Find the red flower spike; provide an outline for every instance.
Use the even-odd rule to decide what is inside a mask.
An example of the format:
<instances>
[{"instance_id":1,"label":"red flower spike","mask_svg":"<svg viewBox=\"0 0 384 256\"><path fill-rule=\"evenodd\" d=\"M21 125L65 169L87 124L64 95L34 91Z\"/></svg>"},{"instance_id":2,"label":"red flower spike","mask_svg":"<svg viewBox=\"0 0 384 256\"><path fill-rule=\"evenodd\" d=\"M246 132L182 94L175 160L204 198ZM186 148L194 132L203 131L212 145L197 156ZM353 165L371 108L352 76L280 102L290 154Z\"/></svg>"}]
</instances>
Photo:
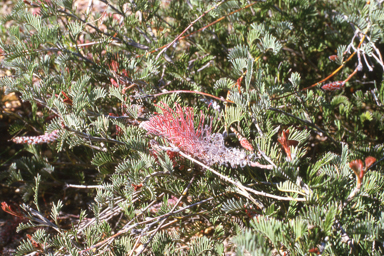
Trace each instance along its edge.
<instances>
[{"instance_id":1,"label":"red flower spike","mask_svg":"<svg viewBox=\"0 0 384 256\"><path fill-rule=\"evenodd\" d=\"M291 152L289 146L289 142L288 138L289 134L289 129L287 130L282 132L282 136L277 139L280 144L281 144L283 148L286 153L289 160L290 161L292 160L291 156Z\"/></svg>"},{"instance_id":2,"label":"red flower spike","mask_svg":"<svg viewBox=\"0 0 384 256\"><path fill-rule=\"evenodd\" d=\"M157 106L163 110L163 114L154 116L149 121L141 123L141 127L145 129L152 134L164 137L171 141L174 145L180 148L180 149L193 155L204 151L202 147L203 147L205 143L202 138L211 134L211 126L204 127L204 116L202 113L200 118L198 128L195 130L194 123L194 117L193 108L182 108L180 105L176 104L176 111L172 110L170 107L163 103L163 107Z\"/></svg>"},{"instance_id":3,"label":"red flower spike","mask_svg":"<svg viewBox=\"0 0 384 256\"><path fill-rule=\"evenodd\" d=\"M254 151L254 149L252 145L246 138L241 135L232 127L230 127L231 131L235 133L235 134L239 140L241 146L247 150L250 151Z\"/></svg>"},{"instance_id":4,"label":"red flower spike","mask_svg":"<svg viewBox=\"0 0 384 256\"><path fill-rule=\"evenodd\" d=\"M368 168L372 166L372 164L376 162L376 158L372 157L373 156L368 156L365 160L365 170L366 172Z\"/></svg>"},{"instance_id":5,"label":"red flower spike","mask_svg":"<svg viewBox=\"0 0 384 256\"><path fill-rule=\"evenodd\" d=\"M341 89L343 86L344 88L345 82L343 81L337 81L333 82L326 84L321 87L324 90L329 91L333 91Z\"/></svg>"},{"instance_id":6,"label":"red flower spike","mask_svg":"<svg viewBox=\"0 0 384 256\"><path fill-rule=\"evenodd\" d=\"M157 106L162 109L163 114L157 114L151 117L149 121L141 122L140 127L146 130L150 134L156 136L160 136L166 139L171 143L182 151L195 157L208 165L218 164L223 165L230 164L232 168L238 166L243 167L251 163L249 160L245 150L241 150L228 148L224 145L224 138L222 134L218 133L212 133L212 118L207 119L210 121L205 122L205 117L203 112L200 112L200 117L197 127L195 128L194 123L195 117L193 109L189 107L183 108L175 102L176 110L172 110L169 106L162 102L160 103L164 106Z\"/></svg>"}]
</instances>

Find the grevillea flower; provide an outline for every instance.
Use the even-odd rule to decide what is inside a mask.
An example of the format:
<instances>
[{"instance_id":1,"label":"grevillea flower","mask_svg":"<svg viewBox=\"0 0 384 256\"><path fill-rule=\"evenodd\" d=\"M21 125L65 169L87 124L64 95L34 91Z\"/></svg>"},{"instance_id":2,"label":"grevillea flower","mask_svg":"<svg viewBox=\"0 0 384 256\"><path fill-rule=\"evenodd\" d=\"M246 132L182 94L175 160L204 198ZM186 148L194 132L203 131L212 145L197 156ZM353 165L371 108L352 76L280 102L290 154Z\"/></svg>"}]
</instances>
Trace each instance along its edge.
<instances>
[{"instance_id":1,"label":"grevillea flower","mask_svg":"<svg viewBox=\"0 0 384 256\"><path fill-rule=\"evenodd\" d=\"M59 130L55 130L50 133L45 133L44 135L36 136L24 136L16 137L12 139L13 142L19 144L40 144L53 142L57 140Z\"/></svg>"},{"instance_id":2,"label":"grevillea flower","mask_svg":"<svg viewBox=\"0 0 384 256\"><path fill-rule=\"evenodd\" d=\"M176 104L176 112L164 103L162 103L162 114L157 114L148 121L140 123L140 126L150 134L163 137L182 151L198 159L208 165L212 165L217 163L221 165L227 165L229 162L233 168L238 165L242 167L250 163L249 158L254 155L247 156L246 151L233 148L227 148L224 144L224 138L222 134L212 133L212 122L208 125L204 124L205 117L202 112L196 129L194 125L194 112L192 107L182 108L180 105Z\"/></svg>"}]
</instances>

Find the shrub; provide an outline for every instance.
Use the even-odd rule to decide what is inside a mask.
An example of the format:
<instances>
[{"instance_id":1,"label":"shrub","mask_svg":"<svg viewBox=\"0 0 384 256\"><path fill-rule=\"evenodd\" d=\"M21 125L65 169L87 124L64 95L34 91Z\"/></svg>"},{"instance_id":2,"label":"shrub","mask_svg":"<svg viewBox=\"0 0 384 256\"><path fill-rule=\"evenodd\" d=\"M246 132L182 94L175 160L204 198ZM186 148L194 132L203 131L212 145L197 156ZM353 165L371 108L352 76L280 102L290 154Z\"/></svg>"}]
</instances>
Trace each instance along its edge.
<instances>
[{"instance_id":1,"label":"shrub","mask_svg":"<svg viewBox=\"0 0 384 256\"><path fill-rule=\"evenodd\" d=\"M35 253L54 255L219 255L231 251L241 255L348 255L383 255L383 179L382 175L384 90L382 84L384 64L381 55L384 13L381 1L318 1L310 0L250 1L138 1L109 0L91 1L84 5L68 0L24 0L14 5L11 15L3 16L2 29L6 34L0 44L4 56L3 65L13 74L0 79L7 93L17 93L28 110L9 129L13 142L24 144L25 155L13 161L0 178L9 185L18 186L23 195L22 214L3 202L3 210L27 221L21 222L17 230L28 229L33 235L26 234L15 255Z\"/></svg>"}]
</instances>

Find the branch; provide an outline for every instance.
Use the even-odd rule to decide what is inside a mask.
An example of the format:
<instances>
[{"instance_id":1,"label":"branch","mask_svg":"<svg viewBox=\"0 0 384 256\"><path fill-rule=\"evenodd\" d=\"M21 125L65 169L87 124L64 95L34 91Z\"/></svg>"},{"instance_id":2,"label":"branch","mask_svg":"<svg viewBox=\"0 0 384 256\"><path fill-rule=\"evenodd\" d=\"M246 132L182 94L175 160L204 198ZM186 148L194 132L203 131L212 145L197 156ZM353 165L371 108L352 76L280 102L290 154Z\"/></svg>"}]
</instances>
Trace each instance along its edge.
<instances>
[{"instance_id":1,"label":"branch","mask_svg":"<svg viewBox=\"0 0 384 256\"><path fill-rule=\"evenodd\" d=\"M178 93L189 93L198 94L210 97L221 101L229 103L233 103L233 101L223 99L207 93L197 91L181 90L175 90L173 91L169 91L156 94L152 95L148 95L148 97L156 97L167 94Z\"/></svg>"},{"instance_id":2,"label":"branch","mask_svg":"<svg viewBox=\"0 0 384 256\"><path fill-rule=\"evenodd\" d=\"M99 185L83 185L69 184L65 184L64 189L71 188L88 189L103 189L107 186Z\"/></svg>"},{"instance_id":3,"label":"branch","mask_svg":"<svg viewBox=\"0 0 384 256\"><path fill-rule=\"evenodd\" d=\"M91 141L103 142L116 143L114 144L127 145L124 142L113 139L98 137L92 136L86 133L80 132L76 130L70 128L66 126L65 125L64 129L70 132L77 134L79 137L87 139Z\"/></svg>"},{"instance_id":4,"label":"branch","mask_svg":"<svg viewBox=\"0 0 384 256\"><path fill-rule=\"evenodd\" d=\"M153 233L146 243L143 244L143 248L141 250L137 255L138 256L145 251L147 247L153 239L156 234L160 229L161 227L168 218L175 210L177 206L178 206L182 199L187 193L187 192L189 189L195 178L195 176L193 176L191 180L188 184L186 188L184 190L182 194L176 203L173 207L171 211L168 213L169 215L165 217L163 221L161 222L157 228ZM139 240L142 234L142 232L136 242L137 244ZM130 256L133 255L134 250L132 250L130 254Z\"/></svg>"},{"instance_id":5,"label":"branch","mask_svg":"<svg viewBox=\"0 0 384 256\"><path fill-rule=\"evenodd\" d=\"M352 58L357 52L363 43L366 37L366 35L369 29L370 29L370 25L369 23L367 27L365 30L360 42L359 43L356 49L340 66L329 75L325 78L318 82L312 85L297 91L290 93L289 94L274 98L271 99L274 100L275 100L287 97L294 94L310 89L328 80L334 76L336 74L344 67L346 63L350 61ZM349 48L353 47L353 42L357 34L361 32L357 30L354 35L350 44L347 50L348 52Z\"/></svg>"},{"instance_id":6,"label":"branch","mask_svg":"<svg viewBox=\"0 0 384 256\"><path fill-rule=\"evenodd\" d=\"M193 35L198 32L202 31L211 26L221 21L225 18L231 15L241 11L250 7L258 2L264 2L264 0L259 0L261 1L256 1L246 6L232 12L228 14L221 17L215 21L205 26L204 27L185 36L180 37L181 35L185 33L188 28L179 35L178 41L182 40L188 37ZM154 53L162 49L167 48L171 45L169 44L167 44L153 50L148 53L141 55L137 55L136 58L139 58L145 55ZM156 17L160 19L173 29L175 28L166 21L159 16L155 14ZM204 15L200 17L194 22L195 22L204 16ZM211 11L210 9L208 12ZM216 8L218 6L217 4Z\"/></svg>"},{"instance_id":7,"label":"branch","mask_svg":"<svg viewBox=\"0 0 384 256\"><path fill-rule=\"evenodd\" d=\"M179 40L182 40L199 32L203 31L207 28L219 22L229 16L236 13L248 8L259 2L260 1L256 1L254 2L249 4L243 7L229 13L223 16L211 23L191 33L186 35L179 38Z\"/></svg>"},{"instance_id":8,"label":"branch","mask_svg":"<svg viewBox=\"0 0 384 256\"><path fill-rule=\"evenodd\" d=\"M339 143L335 140L326 132L311 122L310 122L306 120L301 119L291 114L279 109L271 107L268 108L268 109L273 111L282 113L286 115L296 119L307 124L308 125L318 130L324 134L339 148L341 148L341 144Z\"/></svg>"},{"instance_id":9,"label":"branch","mask_svg":"<svg viewBox=\"0 0 384 256\"><path fill-rule=\"evenodd\" d=\"M179 151L177 151L177 152L184 157L196 163L215 174L216 175L223 180L224 180L232 184L241 190L244 191L244 190L248 192L252 193L256 195L261 196L272 198L277 200L286 201L306 201L306 199L304 198L298 198L286 197L278 196L264 192L257 191L248 187L243 186L242 184L231 179L226 176L223 175L208 166L197 160L184 153L179 149L175 147L174 149Z\"/></svg>"},{"instance_id":10,"label":"branch","mask_svg":"<svg viewBox=\"0 0 384 256\"><path fill-rule=\"evenodd\" d=\"M134 228L139 225L145 224L150 222L154 219L144 221L140 223L136 223L132 225L130 225L133 221L134 219L131 220L131 221L124 226L122 230L118 231L117 233L98 243L92 246L87 249L81 251L80 254L87 252L103 245L108 242L112 241L115 238L121 235L126 233L130 230ZM146 212L148 208L152 206L157 200L159 198L165 195L162 193L154 200L144 209L136 216L136 219L141 215Z\"/></svg>"},{"instance_id":11,"label":"branch","mask_svg":"<svg viewBox=\"0 0 384 256\"><path fill-rule=\"evenodd\" d=\"M69 16L80 21L86 25L89 26L97 31L97 32L112 38L113 39L126 44L127 45L132 46L139 49L144 50L148 50L149 48L149 47L138 43L129 38L128 37L129 42L123 40L108 33L102 31L97 27L84 20L77 16L67 12L65 10L59 9L58 8L58 12ZM109 30L113 31L115 30L111 29Z\"/></svg>"},{"instance_id":12,"label":"branch","mask_svg":"<svg viewBox=\"0 0 384 256\"><path fill-rule=\"evenodd\" d=\"M208 10L206 11L195 20L180 34L170 43L165 46L158 54L155 59L157 60L164 51L165 51L172 45L180 39L183 34L193 26L193 24L194 24L208 13L213 10L215 9L225 2L225 0L223 0Z\"/></svg>"}]
</instances>

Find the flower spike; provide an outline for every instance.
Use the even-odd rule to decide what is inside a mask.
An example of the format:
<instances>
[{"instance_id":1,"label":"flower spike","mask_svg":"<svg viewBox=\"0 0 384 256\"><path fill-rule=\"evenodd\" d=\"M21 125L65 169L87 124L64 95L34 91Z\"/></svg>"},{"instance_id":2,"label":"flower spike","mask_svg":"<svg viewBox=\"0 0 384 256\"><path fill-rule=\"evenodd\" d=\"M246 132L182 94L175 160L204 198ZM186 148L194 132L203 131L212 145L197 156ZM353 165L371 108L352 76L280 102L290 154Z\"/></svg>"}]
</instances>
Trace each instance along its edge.
<instances>
[{"instance_id":1,"label":"flower spike","mask_svg":"<svg viewBox=\"0 0 384 256\"><path fill-rule=\"evenodd\" d=\"M24 136L16 137L12 139L13 142L19 144L39 144L48 143L56 141L59 136L58 135L59 130L55 130L50 133L45 133L44 135L36 136Z\"/></svg>"},{"instance_id":2,"label":"flower spike","mask_svg":"<svg viewBox=\"0 0 384 256\"><path fill-rule=\"evenodd\" d=\"M176 109L175 111L164 103L161 103L162 114L158 114L154 116L148 121L140 123L140 127L146 130L150 134L160 136L166 139L171 143L176 146L182 151L202 161L208 165L218 164L223 165L230 163L232 167L240 165L242 168L243 166L255 164L249 160L254 155L247 156L246 151L233 148L227 148L224 144L224 138L222 134L216 133L212 133L212 120L209 125L205 125L205 117L202 112L196 129L194 125L194 112L192 107L183 108L175 103ZM243 139L242 147L245 145L249 148L250 144L247 146Z\"/></svg>"}]
</instances>

